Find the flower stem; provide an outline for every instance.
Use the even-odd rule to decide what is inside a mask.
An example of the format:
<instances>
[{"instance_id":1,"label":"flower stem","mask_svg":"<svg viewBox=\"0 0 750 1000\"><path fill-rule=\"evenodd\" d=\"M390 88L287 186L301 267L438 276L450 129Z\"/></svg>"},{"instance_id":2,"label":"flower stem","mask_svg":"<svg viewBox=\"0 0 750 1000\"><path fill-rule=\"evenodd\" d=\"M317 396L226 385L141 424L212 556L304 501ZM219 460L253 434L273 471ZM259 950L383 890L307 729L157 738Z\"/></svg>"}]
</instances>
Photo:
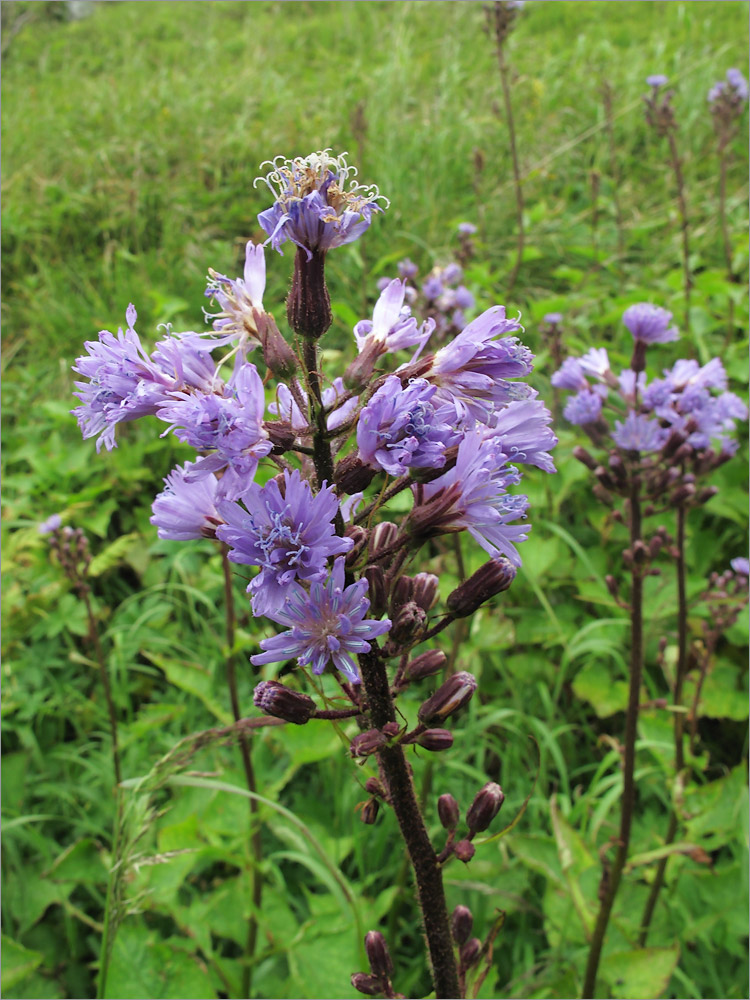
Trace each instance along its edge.
<instances>
[{"instance_id":1,"label":"flower stem","mask_svg":"<svg viewBox=\"0 0 750 1000\"><path fill-rule=\"evenodd\" d=\"M112 748L113 765L116 784L120 784L122 779L119 752L117 719L107 667L99 638L97 624L90 601L88 586L83 582L79 589L84 602L87 614L88 624L88 640L95 653L108 711Z\"/></svg>"},{"instance_id":2,"label":"flower stem","mask_svg":"<svg viewBox=\"0 0 750 1000\"><path fill-rule=\"evenodd\" d=\"M521 264L525 239L523 219L524 203L520 171L518 159L508 70L504 55L504 40L498 39L497 50L498 62L501 79L502 89L512 162L516 203L517 229L517 247L515 264L508 281L506 296L511 296Z\"/></svg>"},{"instance_id":3,"label":"flower stem","mask_svg":"<svg viewBox=\"0 0 750 1000\"><path fill-rule=\"evenodd\" d=\"M624 740L623 785L620 826L616 857L606 880L604 894L592 936L585 975L582 998L589 1000L595 996L596 977L607 928L624 867L627 859L635 801L634 772L640 689L643 664L643 575L641 566L633 562L632 567L631 611L631 651L629 691ZM640 478L633 473L630 491L630 546L632 551L635 542L641 540Z\"/></svg>"},{"instance_id":4,"label":"flower stem","mask_svg":"<svg viewBox=\"0 0 750 1000\"><path fill-rule=\"evenodd\" d=\"M676 569L678 600L678 650L673 700L675 709L674 722L675 769L678 776L684 768L684 728L685 714L682 710L683 687L687 664L687 611L685 549L685 532L686 510L681 504L677 509L676 522L677 531L676 546L677 550ZM651 922L660 891L664 883L668 856L660 859L643 914L639 939L639 947L645 947ZM673 806L665 839L665 847L674 842L679 822L676 810Z\"/></svg>"},{"instance_id":5,"label":"flower stem","mask_svg":"<svg viewBox=\"0 0 750 1000\"><path fill-rule=\"evenodd\" d=\"M253 911L249 916L241 983L241 997L250 998L252 989L252 963L257 944L258 928L257 914L261 906L263 889L259 867L262 856L262 839L258 818L259 806L255 797L249 799L251 827L251 846L253 858L252 871L252 901ZM232 651L235 643L235 612L230 563L228 559L229 546L222 543L221 551L224 582L227 645L226 674L233 717L236 723L242 718L237 687L235 659ZM250 740L240 732L239 743L248 791L254 795L258 792L252 761Z\"/></svg>"},{"instance_id":6,"label":"flower stem","mask_svg":"<svg viewBox=\"0 0 750 1000\"><path fill-rule=\"evenodd\" d=\"M429 949L436 998L459 998L459 984L441 869L438 865L436 853L429 838L416 796L410 770L400 745L392 745L381 749L378 754L381 771L387 782L390 798L415 874L417 893ZM390 690L386 667L379 650L373 646L371 652L360 655L359 659L372 725L378 729L397 719Z\"/></svg>"},{"instance_id":7,"label":"flower stem","mask_svg":"<svg viewBox=\"0 0 750 1000\"><path fill-rule=\"evenodd\" d=\"M689 223L685 187L682 166L677 147L674 128L668 129L668 137L671 161L676 183L681 224L684 292L685 300L683 333L687 335L690 331L690 298L693 281L690 270L689 255Z\"/></svg>"}]
</instances>

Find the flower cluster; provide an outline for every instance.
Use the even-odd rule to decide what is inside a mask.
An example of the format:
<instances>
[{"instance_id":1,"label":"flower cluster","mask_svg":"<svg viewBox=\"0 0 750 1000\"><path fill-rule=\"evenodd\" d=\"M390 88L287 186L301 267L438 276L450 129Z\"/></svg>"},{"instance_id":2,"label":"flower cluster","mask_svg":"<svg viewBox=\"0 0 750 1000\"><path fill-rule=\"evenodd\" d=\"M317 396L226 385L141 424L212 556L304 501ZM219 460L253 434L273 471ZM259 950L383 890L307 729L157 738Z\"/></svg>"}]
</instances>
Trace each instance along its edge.
<instances>
[{"instance_id":1,"label":"flower cluster","mask_svg":"<svg viewBox=\"0 0 750 1000\"><path fill-rule=\"evenodd\" d=\"M383 653L400 656L425 636L438 595L435 575L404 576L404 571L425 540L466 530L491 557L488 568L469 580L446 607L457 618L510 585L520 558L517 545L527 537L527 498L515 492L523 463L553 473L551 416L524 379L532 370L532 355L517 337L523 327L496 305L466 325L464 311L475 305L457 263L435 269L422 284L423 319L414 316L416 267L404 260L399 277L385 282L372 313L353 326L354 359L342 375L322 379L315 342L328 323L323 265L328 251L357 239L387 203L374 187L361 187L345 157L326 150L304 157L274 160L263 180L273 193L273 205L257 216L271 246L280 251L287 240L297 246L297 262L287 315L299 342L289 344L264 305L266 266L264 246L247 243L243 276L235 279L210 268L206 292L214 307L204 313L211 330L166 335L149 353L135 332L136 312L128 307L126 331L103 332L76 363L79 424L85 437L99 435L98 445L114 448L116 424L151 415L196 454L167 475L164 490L154 499L152 522L163 540L217 539L233 564L250 570L247 588L253 614L285 626L281 634L262 640L253 664L293 660L319 674L331 667L359 706L357 658L370 652L377 637L389 635ZM413 502L400 527L382 518L388 497L404 490ZM287 711L290 698L276 681L265 683L261 701L270 714ZM453 339L427 354L432 335L451 331ZM420 746L445 747L445 739L419 733ZM397 681L399 689L422 675L405 667ZM474 230L468 223L460 230L464 251ZM305 704L302 722L315 715Z\"/></svg>"},{"instance_id":2,"label":"flower cluster","mask_svg":"<svg viewBox=\"0 0 750 1000\"><path fill-rule=\"evenodd\" d=\"M742 115L749 96L748 83L741 71L735 68L730 68L726 74L726 79L715 83L710 89L707 97L712 117L715 132L718 138L720 150L723 150L731 141L736 133L737 124Z\"/></svg>"}]
</instances>

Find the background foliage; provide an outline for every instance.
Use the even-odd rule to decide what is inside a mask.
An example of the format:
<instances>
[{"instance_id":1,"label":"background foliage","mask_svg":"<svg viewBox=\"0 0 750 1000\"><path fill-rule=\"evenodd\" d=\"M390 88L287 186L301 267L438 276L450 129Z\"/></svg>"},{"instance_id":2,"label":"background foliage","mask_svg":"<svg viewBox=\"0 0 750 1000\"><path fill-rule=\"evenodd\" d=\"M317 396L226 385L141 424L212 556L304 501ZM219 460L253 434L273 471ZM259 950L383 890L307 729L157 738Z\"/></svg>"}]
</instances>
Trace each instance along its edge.
<instances>
[{"instance_id":1,"label":"background foliage","mask_svg":"<svg viewBox=\"0 0 750 1000\"><path fill-rule=\"evenodd\" d=\"M118 451L97 456L70 416L73 360L99 329L115 329L132 300L144 339L154 342L157 323L199 329L206 267L233 274L268 196L251 184L265 158L344 148L392 202L361 242L336 252L329 268L336 320L327 347L350 350L350 326L372 308L376 282L408 254L425 271L455 252L458 221L478 223L480 253L466 276L480 309L502 300L515 246L513 184L496 66L478 2L101 3L82 20L69 20L64 3L5 3L3 7L4 550L3 769L3 984L6 997L93 996L112 846L113 779L106 713L87 646L85 613L49 557L35 525L54 511L87 531L95 551L94 596L121 724L125 775L141 777L186 734L228 722L221 565L211 543L159 543L147 518L164 474L188 454L146 425L126 425ZM562 311L567 351L605 343L618 364L630 354L619 320L625 306L643 299L682 312L677 203L663 143L646 129L640 107L646 74L664 71L673 83L693 231L693 348L702 362L719 353L737 390L746 397L747 289L726 279L716 210L717 164L705 92L731 66L746 66L746 3L577 2L527 3L508 47L525 190L527 247L509 310L522 310L527 342L539 355L535 386L551 402L548 359L539 320L548 311ZM617 827L618 761L626 676L626 621L603 583L618 567L624 535L590 493L585 470L569 457L577 435L560 422L555 481L529 475L533 530L518 579L502 601L476 615L455 662L479 676L481 693L467 713L459 739L434 772L426 753L413 762L418 780L427 781L427 818L437 831L436 796L450 790L464 805L487 778L503 783L509 821L530 794L527 811L511 834L480 849L470 866L448 870L449 905L467 902L485 933L499 908L507 913L483 996L577 996L600 873L598 850ZM356 810L368 772L348 759L338 734L318 724L270 730L253 741L262 796L265 889L254 986L256 996L349 997L349 974L362 966L361 931L380 926L391 942L401 992L423 996L429 988L405 861L394 848L393 815L364 828ZM214 746L199 753L165 784L152 778L127 795L126 915L116 937L107 991L112 997L236 997L252 867L246 799L220 785L244 786L237 748ZM747 997L746 625L737 624L723 642L703 694L693 778L680 805L686 840L702 847L707 858L671 857L648 953L625 955L653 873L644 859L624 885L601 974L609 996ZM718 472L719 495L690 522L690 593L746 549L746 450ZM654 707L641 714L635 855L655 850L665 832L674 776L670 714ZM663 635L673 663L675 593L667 572L650 582L644 701L665 695L667 684L656 654ZM733 146L728 189L735 273L746 274L747 164L744 128ZM245 663L260 638L237 577L236 598L242 613L235 651ZM291 260L269 254L268 307L284 296ZM613 85L616 162L610 160L600 86ZM437 548L432 559L446 594L456 582L457 567ZM240 676L242 705L249 715L254 677L249 664ZM624 214L625 254L618 260L614 195ZM686 350L684 343L662 349L664 367Z\"/></svg>"}]
</instances>

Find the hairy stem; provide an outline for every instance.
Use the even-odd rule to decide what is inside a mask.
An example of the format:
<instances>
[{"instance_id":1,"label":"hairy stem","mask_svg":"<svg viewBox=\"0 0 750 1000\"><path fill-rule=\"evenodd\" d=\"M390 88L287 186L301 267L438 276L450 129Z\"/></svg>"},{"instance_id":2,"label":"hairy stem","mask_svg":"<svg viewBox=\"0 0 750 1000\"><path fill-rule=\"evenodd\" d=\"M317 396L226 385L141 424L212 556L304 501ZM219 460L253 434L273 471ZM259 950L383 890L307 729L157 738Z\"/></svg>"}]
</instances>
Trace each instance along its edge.
<instances>
[{"instance_id":1,"label":"hairy stem","mask_svg":"<svg viewBox=\"0 0 750 1000\"><path fill-rule=\"evenodd\" d=\"M671 161L676 183L681 224L683 271L683 280L685 301L684 316L684 334L689 334L690 328L690 298L693 281L690 270L689 255L689 223L685 187L682 166L677 147L674 128L669 128L668 137Z\"/></svg>"},{"instance_id":2,"label":"hairy stem","mask_svg":"<svg viewBox=\"0 0 750 1000\"><path fill-rule=\"evenodd\" d=\"M504 104L512 161L516 204L517 230L517 247L515 264L509 278L506 296L511 296L521 264L525 239L523 219L524 203L520 171L518 159L508 69L505 59L503 41L498 40L497 49L498 63L500 72Z\"/></svg>"},{"instance_id":3,"label":"hairy stem","mask_svg":"<svg viewBox=\"0 0 750 1000\"><path fill-rule=\"evenodd\" d=\"M635 801L635 789L634 774L640 688L643 665L643 576L641 567L633 562L632 569L631 610L631 650L629 691L624 740L623 785L621 804L621 816L617 852L606 882L604 894L591 940L582 996L586 1000L591 1000L595 995L596 977L607 928L624 867L627 859ZM630 546L632 551L635 542L641 540L640 478L633 473L630 491Z\"/></svg>"},{"instance_id":4,"label":"hairy stem","mask_svg":"<svg viewBox=\"0 0 750 1000\"><path fill-rule=\"evenodd\" d=\"M459 985L441 869L438 864L436 853L429 838L416 796L411 774L401 745L383 747L378 753L381 772L386 780L391 800L415 875L417 893L430 955L436 998L459 998ZM360 655L359 660L372 724L377 729L397 719L390 691L386 667L379 650L374 647L370 653Z\"/></svg>"},{"instance_id":5,"label":"hairy stem","mask_svg":"<svg viewBox=\"0 0 750 1000\"><path fill-rule=\"evenodd\" d=\"M675 769L678 776L684 767L684 728L685 714L682 710L683 688L687 663L687 611L685 549L685 532L686 510L682 505L677 508L677 536L676 540L677 552L676 569L678 600L678 651L673 699L675 709L674 722ZM668 856L659 861L654 880L644 910L639 938L639 947L645 947L658 896L664 883ZM673 805L665 841L665 846L673 843L677 833L679 821L676 810Z\"/></svg>"},{"instance_id":6,"label":"hairy stem","mask_svg":"<svg viewBox=\"0 0 750 1000\"><path fill-rule=\"evenodd\" d=\"M252 985L252 963L257 944L258 930L257 914L262 904L263 885L259 867L262 856L262 838L258 819L259 805L254 797L249 799L251 826L251 845L253 857L252 874L252 899L253 911L249 916L241 983L241 996L248 999L251 995ZM242 718L237 687L235 658L232 652L235 640L235 612L230 563L228 559L228 546L222 543L221 549L224 583L227 646L226 673L233 717L236 723ZM248 791L254 795L258 792L252 761L250 739L240 732L239 743Z\"/></svg>"}]
</instances>

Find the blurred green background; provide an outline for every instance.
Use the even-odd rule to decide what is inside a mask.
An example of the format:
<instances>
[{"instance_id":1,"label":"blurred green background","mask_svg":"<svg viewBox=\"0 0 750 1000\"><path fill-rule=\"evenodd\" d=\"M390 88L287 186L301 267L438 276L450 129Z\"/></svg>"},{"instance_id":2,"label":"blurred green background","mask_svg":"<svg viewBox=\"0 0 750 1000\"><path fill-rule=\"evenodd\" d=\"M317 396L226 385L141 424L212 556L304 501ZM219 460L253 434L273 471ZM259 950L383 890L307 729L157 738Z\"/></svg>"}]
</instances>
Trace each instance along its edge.
<instances>
[{"instance_id":1,"label":"blurred green background","mask_svg":"<svg viewBox=\"0 0 750 1000\"><path fill-rule=\"evenodd\" d=\"M731 149L727 191L736 283L727 279L717 213L718 160L706 93L731 65L746 69L748 6L737 2L530 2L506 46L525 197L526 250L512 298L505 296L517 238L512 170L495 53L476 2L106 2L76 9L64 3L2 3L3 399L4 484L3 863L4 994L20 998L93 996L115 815L106 716L85 637L85 613L49 557L35 525L54 512L86 530L96 554L93 597L120 715L125 775L142 776L186 734L227 722L221 566L210 543L159 543L147 519L164 475L190 452L146 424L126 425L116 452L97 455L70 417L73 361L101 328L115 330L133 301L143 341L154 343L159 323L201 330L206 268L238 275L245 240L262 236L255 217L269 203L266 188L252 186L264 159L341 149L392 202L362 240L331 255L328 271L336 321L327 341L332 366L351 348L351 325L371 311L378 281L409 255L425 273L457 252L457 223L478 224L477 255L465 274L480 310L498 301L522 315L526 341L538 355L534 386L551 402L549 358L539 322L547 311L563 312L565 345L572 354L605 342L615 363L630 357L620 317L625 306L645 299L683 314L679 216L666 145L644 124L641 99L648 73L665 72L674 88L692 234L692 339L662 350L664 367L683 354L723 358L733 390L747 397L747 145L745 120ZM500 603L477 614L456 663L479 675L482 690L435 775L426 754L413 762L418 780L428 780L427 819L437 833L434 798L449 790L465 805L487 777L503 782L508 820L532 796L515 831L447 872L449 905L470 904L481 937L500 908L507 916L481 996L552 997L577 995L600 871L597 852L616 827L619 789L615 738L621 733L626 672L624 619L602 579L618 569L624 536L591 494L586 471L569 457L578 436L561 421L554 482L530 470L531 532L518 581ZM363 967L361 930L387 930L401 992L419 997L429 990L418 923L390 814L365 828L355 812L368 771L348 760L336 732L310 726L271 731L254 742L260 793L295 812L300 828L269 806L262 807L264 897L253 996L349 997L349 974ZM723 643L701 702L700 741L685 797L683 838L702 844L712 863L672 857L648 952L622 962L648 890L649 868L624 886L602 969L604 996L747 997L746 626L740 621ZM123 920L114 943L108 997L237 997L249 904L247 802L223 790L150 783L130 799ZM690 520L690 593L746 549L746 446L717 473L720 494ZM669 714L652 709L642 716L636 854L656 848L666 829L674 773ZM662 635L673 652L675 598L668 571L649 591L646 697L663 697L667 685L656 656ZM189 766L242 788L237 748L213 746ZM269 252L266 304L281 319L292 259ZM235 595L242 613L235 650L243 663L257 646L259 625L247 616L239 578ZM242 667L240 694L249 715L254 676ZM455 567L437 555L445 594L456 582ZM612 148L601 88L612 85ZM616 197L623 216L624 254L618 255ZM700 636L701 612L696 608L690 630Z\"/></svg>"}]
</instances>

